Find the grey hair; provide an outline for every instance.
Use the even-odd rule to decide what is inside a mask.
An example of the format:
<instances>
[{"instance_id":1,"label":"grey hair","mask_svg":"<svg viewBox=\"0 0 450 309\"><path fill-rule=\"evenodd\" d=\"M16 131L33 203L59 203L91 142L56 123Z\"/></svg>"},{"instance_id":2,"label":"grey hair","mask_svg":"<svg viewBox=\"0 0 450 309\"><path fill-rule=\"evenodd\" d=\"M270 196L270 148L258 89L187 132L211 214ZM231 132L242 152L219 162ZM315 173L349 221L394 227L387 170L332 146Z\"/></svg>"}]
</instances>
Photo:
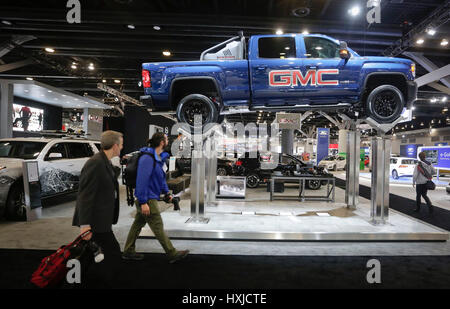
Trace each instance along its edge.
<instances>
[{"instance_id":1,"label":"grey hair","mask_svg":"<svg viewBox=\"0 0 450 309\"><path fill-rule=\"evenodd\" d=\"M120 138L124 137L122 133L110 130L107 131L103 132L101 136L101 148L104 150L108 150L112 148L115 144L119 145L120 143Z\"/></svg>"}]
</instances>

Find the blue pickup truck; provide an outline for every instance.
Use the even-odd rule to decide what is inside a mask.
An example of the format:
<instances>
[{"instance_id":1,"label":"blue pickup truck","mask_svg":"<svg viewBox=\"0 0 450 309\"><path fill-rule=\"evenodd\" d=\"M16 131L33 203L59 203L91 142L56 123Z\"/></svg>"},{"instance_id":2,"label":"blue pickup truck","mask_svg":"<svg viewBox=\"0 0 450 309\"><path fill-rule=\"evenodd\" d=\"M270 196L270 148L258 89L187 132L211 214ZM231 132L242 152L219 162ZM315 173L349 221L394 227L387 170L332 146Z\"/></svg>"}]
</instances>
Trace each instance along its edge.
<instances>
[{"instance_id":1,"label":"blue pickup truck","mask_svg":"<svg viewBox=\"0 0 450 309\"><path fill-rule=\"evenodd\" d=\"M353 118L371 118L379 123L390 123L399 118L404 108L410 108L417 95L417 86L415 82L415 65L411 60L388 57L362 57L342 42L324 35L313 34L255 35L248 40L241 34L206 50L202 53L199 61L142 63L142 81L145 95L140 98L153 111L160 111L176 113L178 120L193 126L194 114L201 114L203 124L221 122L226 114L262 111L289 111L293 112L310 110L337 111L345 113Z\"/></svg>"}]
</instances>

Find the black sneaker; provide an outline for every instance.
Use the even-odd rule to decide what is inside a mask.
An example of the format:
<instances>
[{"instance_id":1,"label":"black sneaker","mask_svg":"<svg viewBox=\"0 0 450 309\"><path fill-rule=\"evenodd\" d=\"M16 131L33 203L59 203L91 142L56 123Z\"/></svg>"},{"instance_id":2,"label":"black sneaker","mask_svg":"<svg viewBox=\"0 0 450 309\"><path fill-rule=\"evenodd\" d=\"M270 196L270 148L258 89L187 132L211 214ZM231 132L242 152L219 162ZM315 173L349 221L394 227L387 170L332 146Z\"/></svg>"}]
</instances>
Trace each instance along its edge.
<instances>
[{"instance_id":1,"label":"black sneaker","mask_svg":"<svg viewBox=\"0 0 450 309\"><path fill-rule=\"evenodd\" d=\"M169 263L173 264L174 263L184 258L189 254L189 250L184 250L182 251L177 251L175 255L171 258L169 259Z\"/></svg>"},{"instance_id":2,"label":"black sneaker","mask_svg":"<svg viewBox=\"0 0 450 309\"><path fill-rule=\"evenodd\" d=\"M128 253L123 253L122 255L122 259L125 260L129 260L140 261L144 259L144 255L143 254L133 253L132 254Z\"/></svg>"}]
</instances>

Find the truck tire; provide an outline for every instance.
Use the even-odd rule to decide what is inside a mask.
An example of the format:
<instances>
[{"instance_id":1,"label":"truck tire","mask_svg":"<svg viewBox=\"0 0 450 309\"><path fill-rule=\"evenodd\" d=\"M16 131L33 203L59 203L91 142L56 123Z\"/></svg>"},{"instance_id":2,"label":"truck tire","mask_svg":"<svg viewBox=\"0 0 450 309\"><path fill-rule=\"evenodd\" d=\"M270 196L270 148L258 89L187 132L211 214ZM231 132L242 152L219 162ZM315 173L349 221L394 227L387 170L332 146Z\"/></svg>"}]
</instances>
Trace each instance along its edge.
<instances>
[{"instance_id":1,"label":"truck tire","mask_svg":"<svg viewBox=\"0 0 450 309\"><path fill-rule=\"evenodd\" d=\"M405 103L404 97L401 91L397 87L390 85L381 85L371 91L367 98L366 105L366 111L367 115L379 123L391 123L400 117Z\"/></svg>"},{"instance_id":2,"label":"truck tire","mask_svg":"<svg viewBox=\"0 0 450 309\"><path fill-rule=\"evenodd\" d=\"M306 183L306 187L312 190L319 190L321 187L321 181L319 180L308 180Z\"/></svg>"},{"instance_id":3,"label":"truck tire","mask_svg":"<svg viewBox=\"0 0 450 309\"><path fill-rule=\"evenodd\" d=\"M7 220L22 221L26 220L25 197L22 183L16 183L11 186L8 196L6 204L6 216Z\"/></svg>"},{"instance_id":4,"label":"truck tire","mask_svg":"<svg viewBox=\"0 0 450 309\"><path fill-rule=\"evenodd\" d=\"M250 173L246 178L246 184L248 188L257 188L259 185L259 176L255 173Z\"/></svg>"},{"instance_id":5,"label":"truck tire","mask_svg":"<svg viewBox=\"0 0 450 309\"><path fill-rule=\"evenodd\" d=\"M202 114L202 126L211 123L217 123L219 115L216 107L212 101L206 96L201 94L191 94L184 97L178 104L176 114L179 122L186 123L193 129L194 127L194 115L198 114Z\"/></svg>"},{"instance_id":6,"label":"truck tire","mask_svg":"<svg viewBox=\"0 0 450 309\"><path fill-rule=\"evenodd\" d=\"M219 167L217 170L217 175L220 176L226 176L227 174L227 170L223 167Z\"/></svg>"}]
</instances>

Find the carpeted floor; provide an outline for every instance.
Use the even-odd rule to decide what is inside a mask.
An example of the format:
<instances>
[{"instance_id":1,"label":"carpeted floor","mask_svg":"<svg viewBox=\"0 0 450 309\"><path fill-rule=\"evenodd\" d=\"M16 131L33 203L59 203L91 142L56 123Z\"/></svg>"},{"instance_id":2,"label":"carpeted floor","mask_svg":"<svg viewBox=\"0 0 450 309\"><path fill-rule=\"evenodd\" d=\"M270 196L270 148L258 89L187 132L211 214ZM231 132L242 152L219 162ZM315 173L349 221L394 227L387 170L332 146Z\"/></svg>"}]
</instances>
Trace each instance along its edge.
<instances>
[{"instance_id":1,"label":"carpeted floor","mask_svg":"<svg viewBox=\"0 0 450 309\"><path fill-rule=\"evenodd\" d=\"M145 254L145 260L141 262L123 262L117 269L118 279L112 286L117 288L188 289L214 289L218 288L235 289L288 289L313 288L450 288L450 256L375 257L381 262L381 284L367 284L366 275L369 270L366 266L367 262L374 257L304 257L242 256L190 255L184 260L176 264L168 264L164 254ZM0 289L11 288L34 288L29 282L31 274L37 267L41 259L53 252L38 250L18 250L0 249L0 261L2 268L0 275Z\"/></svg>"},{"instance_id":2,"label":"carpeted floor","mask_svg":"<svg viewBox=\"0 0 450 309\"><path fill-rule=\"evenodd\" d=\"M417 213L413 211L416 207L415 195L413 199L397 195L391 193L389 201L389 207L395 210L408 215L415 218L433 225L440 228L450 231L450 211L439 207L434 207L434 212L431 214L428 213L428 208L422 198L422 202L421 211ZM359 189L359 195L362 197L371 200L371 188L360 184ZM340 179L336 177L336 186L340 188L345 190L346 185L345 180Z\"/></svg>"}]
</instances>

